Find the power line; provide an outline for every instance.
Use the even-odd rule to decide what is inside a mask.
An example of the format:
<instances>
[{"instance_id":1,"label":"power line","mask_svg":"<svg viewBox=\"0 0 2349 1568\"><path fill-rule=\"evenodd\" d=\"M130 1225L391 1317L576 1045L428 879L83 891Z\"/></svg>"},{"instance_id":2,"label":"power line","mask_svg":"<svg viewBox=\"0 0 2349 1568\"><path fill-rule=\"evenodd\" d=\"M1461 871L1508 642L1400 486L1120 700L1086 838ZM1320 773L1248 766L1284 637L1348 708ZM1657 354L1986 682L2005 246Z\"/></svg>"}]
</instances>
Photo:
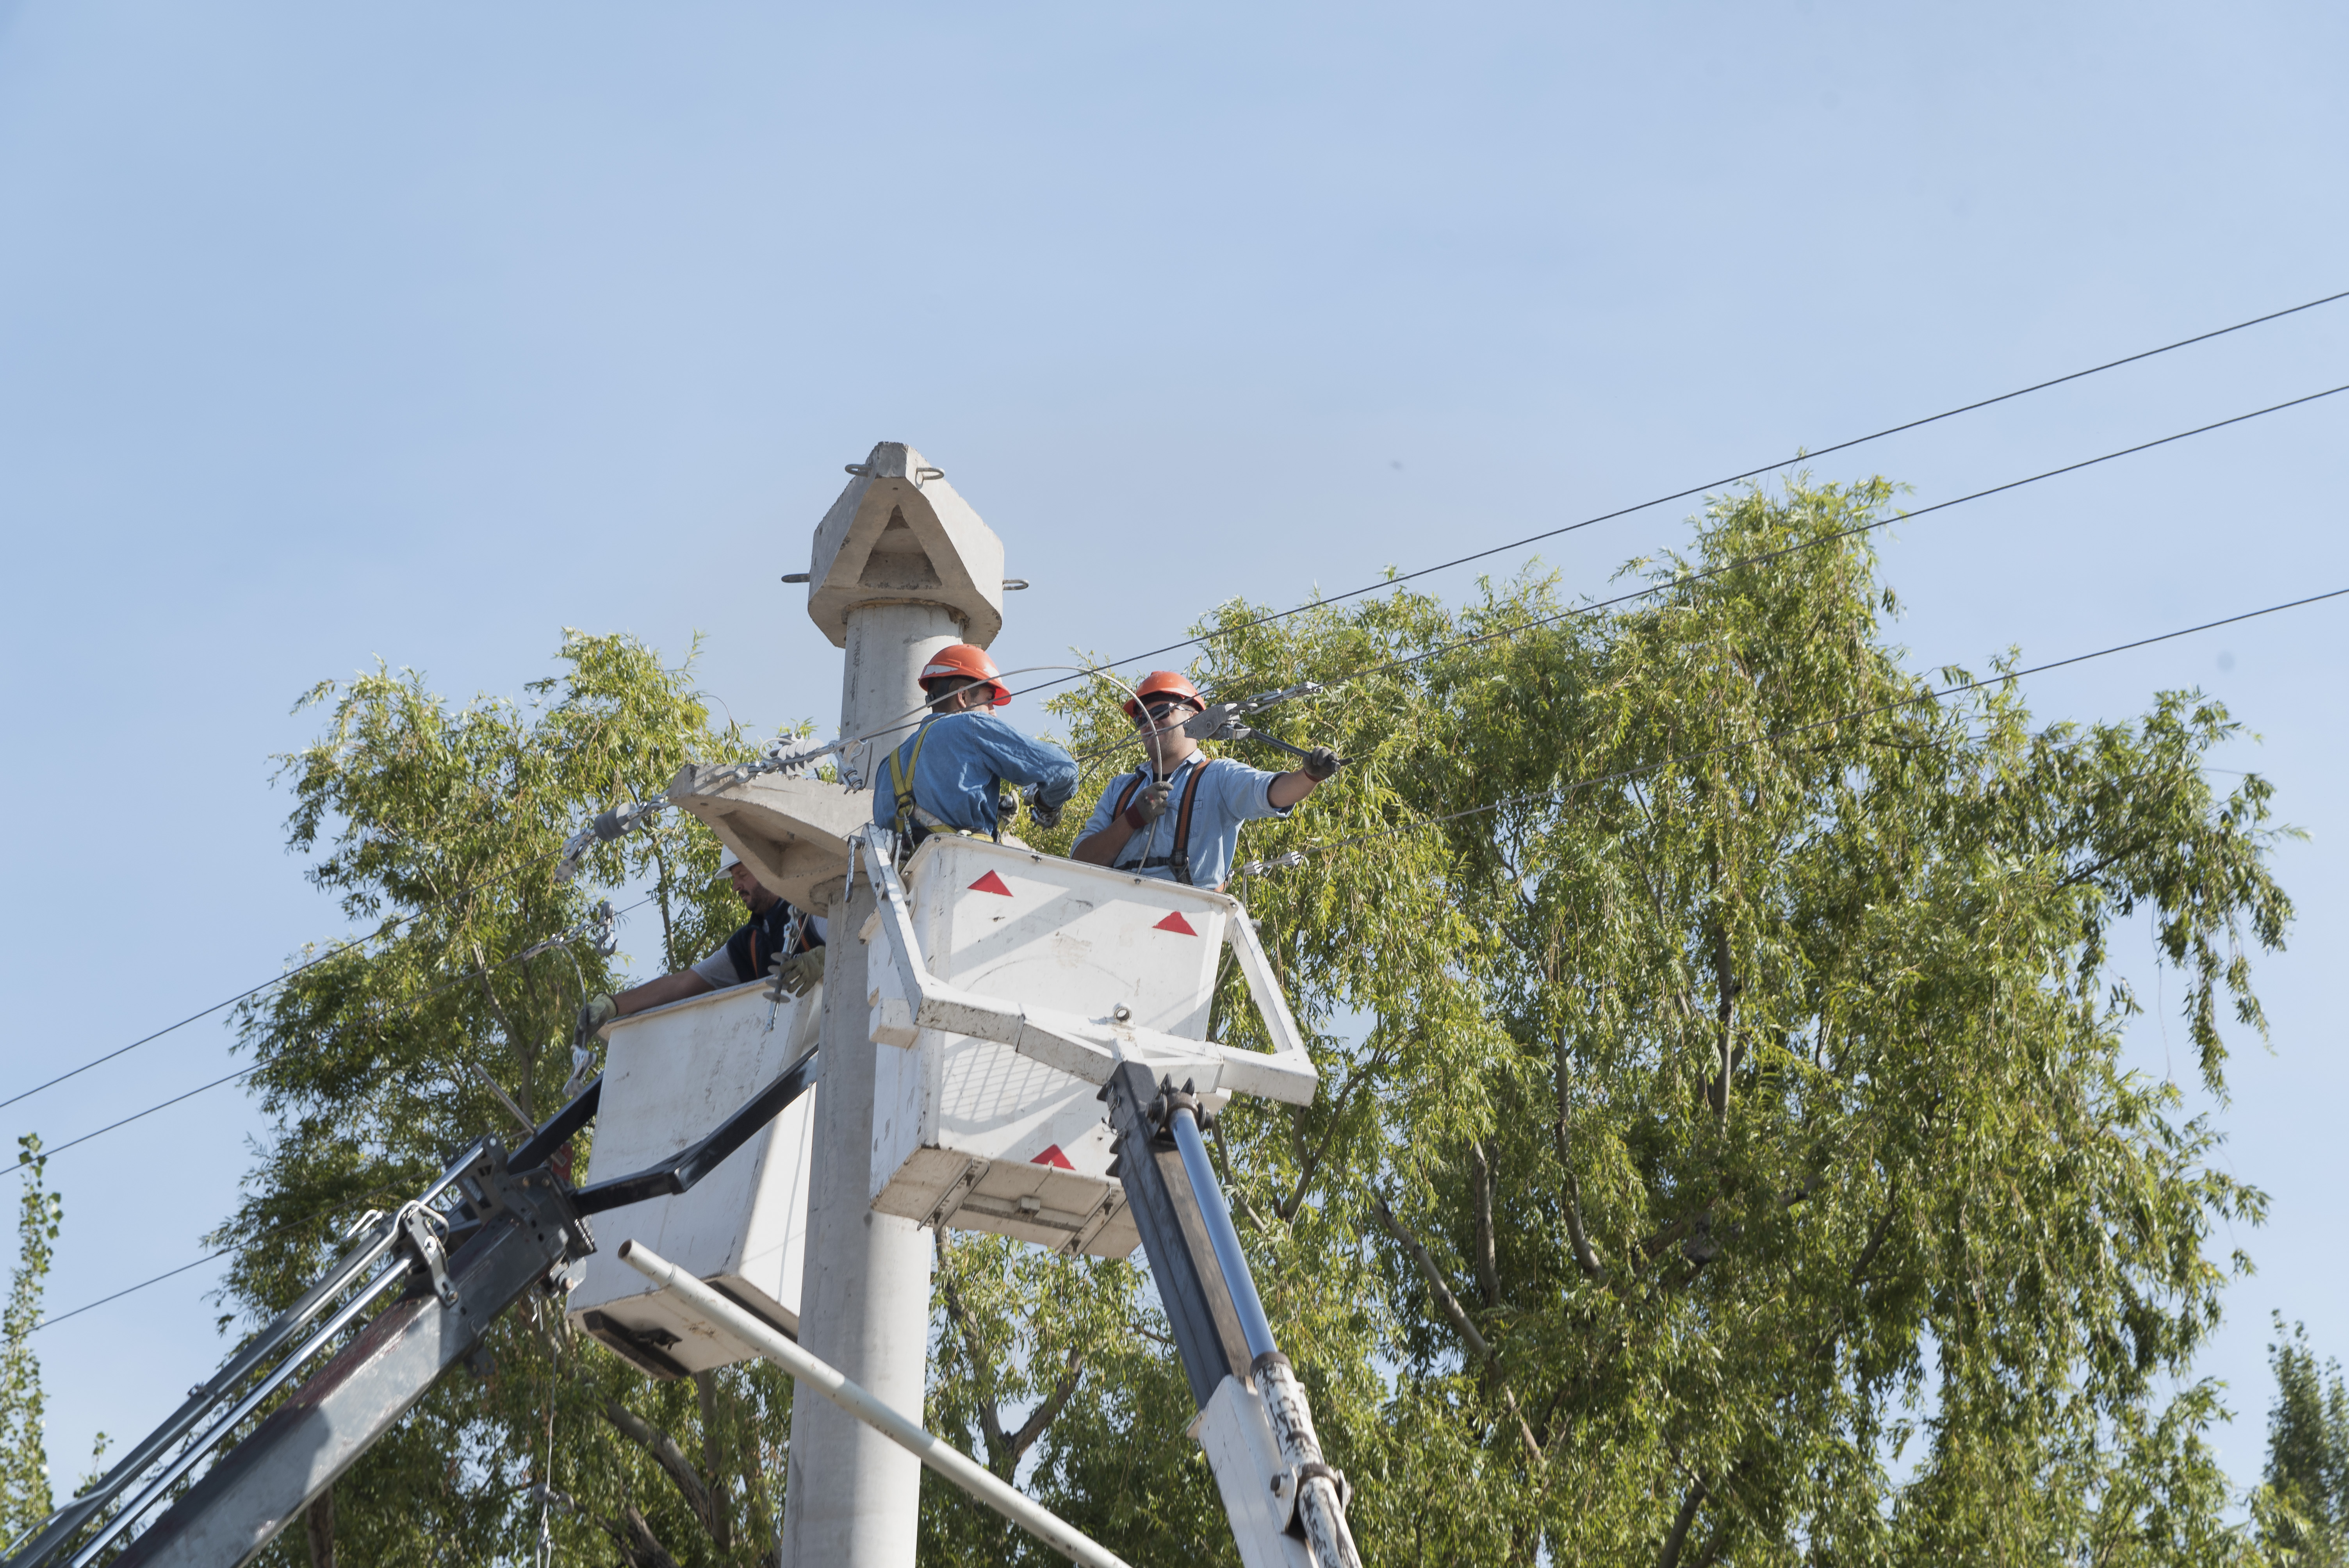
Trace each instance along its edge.
<instances>
[{"instance_id":1,"label":"power line","mask_svg":"<svg viewBox=\"0 0 2349 1568\"><path fill-rule=\"evenodd\" d=\"M549 855L479 881L389 922L369 935L342 944L274 977L113 1050L88 1060L63 1073L0 1101L0 1109L5 1109L163 1037L373 942L388 937L401 926L532 871L558 857Z\"/></svg>"},{"instance_id":2,"label":"power line","mask_svg":"<svg viewBox=\"0 0 2349 1568\"><path fill-rule=\"evenodd\" d=\"M68 1310L43 1319L29 1331L35 1333L220 1259L237 1250L234 1244ZM354 1202L366 1203L387 1194L390 1189L378 1188L326 1209L243 1237L243 1243L264 1241L316 1223Z\"/></svg>"},{"instance_id":3,"label":"power line","mask_svg":"<svg viewBox=\"0 0 2349 1568\"><path fill-rule=\"evenodd\" d=\"M1537 790L1524 791L1492 801L1388 829L1376 830L1296 850L1272 862L1251 862L1234 874L1264 874L1341 848L1388 838L1505 809L1512 805L1556 798L1768 742L1772 744L1879 714L1954 695L2006 685L2023 678L2210 630L2349 595L2348 587L2301 598L2020 669L1921 692L1780 731L1760 739L1733 741Z\"/></svg>"},{"instance_id":4,"label":"power line","mask_svg":"<svg viewBox=\"0 0 2349 1568\"><path fill-rule=\"evenodd\" d=\"M2225 626L2349 595L2349 587L2279 603L1985 678L1966 681L1862 708L1774 734L1768 738L1774 743L1896 709L1971 691L2002 686L2030 676ZM1392 837L1501 810L1510 805L1566 795L1703 758L1722 752L1746 748L1760 743L1749 740L1732 742L1577 780L1561 787L1523 792L1474 807L1418 820L1395 828L1358 834L1295 851L1273 863L1249 862L1238 874L1263 875L1289 864L1361 843ZM34 1332L160 1283L224 1256L236 1249L230 1246L66 1312L42 1320ZM246 1237L246 1241L263 1240L316 1222L330 1210ZM410 1010L430 999L429 995L410 1005ZM99 1134L93 1132L73 1141L84 1141Z\"/></svg>"},{"instance_id":5,"label":"power line","mask_svg":"<svg viewBox=\"0 0 2349 1568\"><path fill-rule=\"evenodd\" d=\"M1326 689L1564 621L1588 615L1814 549L1905 521L2235 425L2349 391L2349 384L2343 385L2115 450L1916 509L1907 510L1775 550L1736 559L1609 598L1439 645L1420 652L1355 669L1321 683ZM1078 759L1081 763L1142 741L1139 730L1086 751Z\"/></svg>"},{"instance_id":6,"label":"power line","mask_svg":"<svg viewBox=\"0 0 2349 1568\"><path fill-rule=\"evenodd\" d=\"M2348 298L2349 291L2342 291L2216 329L1824 447L1799 451L1793 456L1543 531L1287 609L1270 613L1164 646L1111 661L1100 667L1112 668L1186 648L1439 572L1584 529L1659 505L1693 497L1800 462L1837 452L2168 353ZM1021 695L1050 689L1077 677L1065 677L1024 689Z\"/></svg>"},{"instance_id":7,"label":"power line","mask_svg":"<svg viewBox=\"0 0 2349 1568\"><path fill-rule=\"evenodd\" d=\"M283 1060L287 1053L283 1051L132 1113L41 1152L45 1160L61 1153L194 1097L237 1080ZM408 1016L446 993L476 983L481 975L467 975L446 983L399 1007L393 1016ZM488 972L495 972L530 954L526 952L512 954L489 966ZM614 912L614 919L654 902L657 893Z\"/></svg>"},{"instance_id":8,"label":"power line","mask_svg":"<svg viewBox=\"0 0 2349 1568\"><path fill-rule=\"evenodd\" d=\"M1817 449L1485 550L1403 573L1313 603L1267 614L1186 640L1112 661L1102 668L1112 668L1181 649L1515 549L1766 473L1795 462L1837 452L2168 353L2348 298L2349 291L2342 291L2143 351ZM369 937L347 944L0 1101L3 1109L252 996L367 942L387 936L398 927L472 892L476 887L403 916ZM1025 694L1050 689L1081 676L1067 676L1022 690Z\"/></svg>"}]
</instances>

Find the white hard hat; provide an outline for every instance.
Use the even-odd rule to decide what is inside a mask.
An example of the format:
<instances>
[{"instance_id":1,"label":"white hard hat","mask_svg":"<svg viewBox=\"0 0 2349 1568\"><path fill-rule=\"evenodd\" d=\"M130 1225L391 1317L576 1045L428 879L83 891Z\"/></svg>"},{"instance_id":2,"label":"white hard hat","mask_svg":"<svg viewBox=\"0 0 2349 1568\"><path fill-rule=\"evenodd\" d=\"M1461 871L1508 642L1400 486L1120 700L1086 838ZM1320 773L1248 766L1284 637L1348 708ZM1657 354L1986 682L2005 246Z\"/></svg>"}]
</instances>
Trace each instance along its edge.
<instances>
[{"instance_id":1,"label":"white hard hat","mask_svg":"<svg viewBox=\"0 0 2349 1568\"><path fill-rule=\"evenodd\" d=\"M721 853L718 868L718 874L722 876L730 872L736 866L741 863L740 858L731 846L721 844Z\"/></svg>"}]
</instances>

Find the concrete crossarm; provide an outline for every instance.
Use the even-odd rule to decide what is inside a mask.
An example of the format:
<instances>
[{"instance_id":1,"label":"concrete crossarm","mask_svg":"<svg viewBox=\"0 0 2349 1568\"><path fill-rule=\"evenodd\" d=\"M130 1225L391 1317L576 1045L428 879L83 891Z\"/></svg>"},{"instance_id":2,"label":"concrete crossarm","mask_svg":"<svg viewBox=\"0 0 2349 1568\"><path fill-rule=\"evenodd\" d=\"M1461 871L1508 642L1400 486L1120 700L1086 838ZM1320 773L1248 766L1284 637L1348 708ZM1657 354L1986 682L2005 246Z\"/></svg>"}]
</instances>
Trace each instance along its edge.
<instances>
[{"instance_id":1,"label":"concrete crossarm","mask_svg":"<svg viewBox=\"0 0 2349 1568\"><path fill-rule=\"evenodd\" d=\"M1105 1085L1122 1060L1144 1063L1157 1075L1194 1080L1204 1094L1245 1093L1293 1104L1310 1104L1318 1088L1318 1075L1242 914L1226 923L1230 936L1277 1051L1270 1055L1051 1010L957 988L933 975L920 951L902 884L886 855L859 843L881 900L873 921L862 934L885 950L885 960L871 963L872 1037L878 1043L911 1047L920 1028L997 1041L1032 1059L1090 1082Z\"/></svg>"},{"instance_id":2,"label":"concrete crossarm","mask_svg":"<svg viewBox=\"0 0 2349 1568\"><path fill-rule=\"evenodd\" d=\"M745 779L737 766L688 764L671 780L667 799L702 820L751 868L761 883L799 908L822 914L842 890L848 864L850 838L870 821L871 796L820 778L796 778L768 774Z\"/></svg>"}]
</instances>

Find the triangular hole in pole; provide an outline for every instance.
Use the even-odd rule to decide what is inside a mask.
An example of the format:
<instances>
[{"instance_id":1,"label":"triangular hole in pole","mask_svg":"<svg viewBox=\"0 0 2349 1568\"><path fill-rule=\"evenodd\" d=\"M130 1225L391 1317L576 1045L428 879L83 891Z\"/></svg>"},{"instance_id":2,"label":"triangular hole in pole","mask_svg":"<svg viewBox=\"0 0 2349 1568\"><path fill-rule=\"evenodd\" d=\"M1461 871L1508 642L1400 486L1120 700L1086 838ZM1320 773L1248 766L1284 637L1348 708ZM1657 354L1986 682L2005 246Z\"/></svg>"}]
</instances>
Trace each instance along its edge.
<instances>
[{"instance_id":1,"label":"triangular hole in pole","mask_svg":"<svg viewBox=\"0 0 2349 1568\"><path fill-rule=\"evenodd\" d=\"M1012 897L1011 891L995 872L991 870L969 885L969 891L978 891Z\"/></svg>"},{"instance_id":2,"label":"triangular hole in pole","mask_svg":"<svg viewBox=\"0 0 2349 1568\"><path fill-rule=\"evenodd\" d=\"M1196 936L1196 933L1178 911L1170 913L1165 918L1156 923L1154 928L1187 935Z\"/></svg>"}]
</instances>

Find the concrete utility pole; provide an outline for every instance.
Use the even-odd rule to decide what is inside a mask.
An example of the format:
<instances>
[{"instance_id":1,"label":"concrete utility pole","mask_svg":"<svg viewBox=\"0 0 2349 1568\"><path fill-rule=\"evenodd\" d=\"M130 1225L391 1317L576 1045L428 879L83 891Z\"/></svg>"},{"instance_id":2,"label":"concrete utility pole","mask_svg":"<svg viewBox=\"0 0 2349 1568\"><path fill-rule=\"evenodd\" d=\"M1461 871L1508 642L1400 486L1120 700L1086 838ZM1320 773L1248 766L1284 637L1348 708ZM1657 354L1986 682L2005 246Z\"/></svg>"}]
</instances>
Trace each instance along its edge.
<instances>
[{"instance_id":1,"label":"concrete utility pole","mask_svg":"<svg viewBox=\"0 0 2349 1568\"><path fill-rule=\"evenodd\" d=\"M846 654L840 733L845 738L905 727L844 758L867 787L885 783L885 757L909 730L924 698L916 676L933 654L956 641L988 645L1001 627L1002 542L910 446L886 441L875 446L816 529L809 574L811 618ZM875 906L871 883L861 875L849 901L832 900L820 1038L823 1067L816 1104L802 1315L802 1346L887 1405L914 1413L924 1408L932 1252L918 1224L870 1209L876 1074L890 1079L916 1067L918 1053L874 1046L869 1037L865 947L855 935ZM786 1568L911 1568L916 1555L920 1460L821 1398L794 1400L785 1512Z\"/></svg>"}]
</instances>

